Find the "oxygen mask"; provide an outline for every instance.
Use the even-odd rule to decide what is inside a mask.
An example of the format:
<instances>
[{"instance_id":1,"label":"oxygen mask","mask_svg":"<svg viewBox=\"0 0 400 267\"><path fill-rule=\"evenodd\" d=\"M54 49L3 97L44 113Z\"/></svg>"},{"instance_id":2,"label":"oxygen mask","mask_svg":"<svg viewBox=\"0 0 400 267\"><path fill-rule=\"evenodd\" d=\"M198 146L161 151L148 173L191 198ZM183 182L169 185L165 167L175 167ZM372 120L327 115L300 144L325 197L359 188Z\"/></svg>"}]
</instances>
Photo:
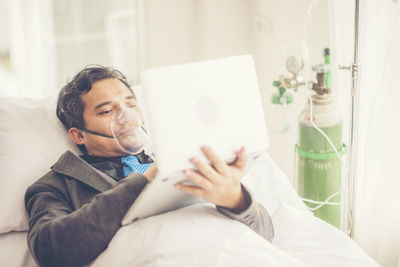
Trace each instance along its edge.
<instances>
[{"instance_id":1,"label":"oxygen mask","mask_svg":"<svg viewBox=\"0 0 400 267\"><path fill-rule=\"evenodd\" d=\"M112 114L111 121L111 126L110 126L113 137L116 143L120 148L123 152L134 155L140 153L145 149L146 154L150 156L152 155L151 148L151 142L149 137L143 127L143 121L141 117L136 109L121 103L114 109Z\"/></svg>"}]
</instances>

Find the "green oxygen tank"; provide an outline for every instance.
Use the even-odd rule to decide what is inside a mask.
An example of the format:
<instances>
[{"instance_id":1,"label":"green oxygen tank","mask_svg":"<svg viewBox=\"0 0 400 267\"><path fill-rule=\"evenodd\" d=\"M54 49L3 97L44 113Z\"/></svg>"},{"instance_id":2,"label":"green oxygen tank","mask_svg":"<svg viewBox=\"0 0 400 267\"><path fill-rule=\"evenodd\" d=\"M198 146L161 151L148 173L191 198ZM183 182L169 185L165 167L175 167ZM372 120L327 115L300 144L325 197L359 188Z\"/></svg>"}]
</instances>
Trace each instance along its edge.
<instances>
[{"instance_id":1,"label":"green oxygen tank","mask_svg":"<svg viewBox=\"0 0 400 267\"><path fill-rule=\"evenodd\" d=\"M329 142L311 123L311 121L328 136L339 153L343 155L345 151L345 146L342 142L342 120L338 110L335 105L331 93L331 89L326 86L326 75L329 71L329 65L323 64L313 66L313 70L317 72L317 78L318 82L313 84L313 89L316 94L312 96L312 118L310 118L310 111L311 105L308 101L306 108L300 113L298 128L299 126L298 143L296 146L296 161L295 186L299 194L303 199L306 204L314 213L314 215L339 228L341 223L341 199L342 195L340 192L342 188L342 163Z\"/></svg>"}]
</instances>

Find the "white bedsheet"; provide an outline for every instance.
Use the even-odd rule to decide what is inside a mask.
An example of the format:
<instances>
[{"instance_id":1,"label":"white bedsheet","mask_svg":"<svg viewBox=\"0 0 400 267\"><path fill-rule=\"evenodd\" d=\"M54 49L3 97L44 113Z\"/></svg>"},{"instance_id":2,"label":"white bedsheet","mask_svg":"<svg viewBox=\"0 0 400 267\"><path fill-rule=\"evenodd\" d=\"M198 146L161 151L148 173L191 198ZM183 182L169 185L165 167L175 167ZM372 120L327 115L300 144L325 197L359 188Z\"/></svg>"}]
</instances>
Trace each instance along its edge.
<instances>
[{"instance_id":1,"label":"white bedsheet","mask_svg":"<svg viewBox=\"0 0 400 267\"><path fill-rule=\"evenodd\" d=\"M32 258L27 245L27 232L8 232L10 233L0 234L0 267L35 267L37 266Z\"/></svg>"},{"instance_id":2,"label":"white bedsheet","mask_svg":"<svg viewBox=\"0 0 400 267\"><path fill-rule=\"evenodd\" d=\"M193 206L142 220L122 228L112 240L107 250L93 263L90 267L115 266L245 266L366 266L379 266L355 244L356 243L334 227L312 215L297 195L284 175L270 157L266 153L256 161L242 180L255 195L259 202L263 204L272 216L275 229L275 237L272 244L262 238L245 225L225 217L217 212L211 204Z\"/></svg>"},{"instance_id":3,"label":"white bedsheet","mask_svg":"<svg viewBox=\"0 0 400 267\"><path fill-rule=\"evenodd\" d=\"M350 238L338 229L308 213L292 207L286 204L282 204L272 218L275 231L275 237L272 244L309 266L340 267L352 267L357 266L374 267L379 266L375 261L362 251L360 247Z\"/></svg>"},{"instance_id":4,"label":"white bedsheet","mask_svg":"<svg viewBox=\"0 0 400 267\"><path fill-rule=\"evenodd\" d=\"M379 266L360 249L353 240L337 229L312 215L307 209L295 192L284 175L268 155L263 155L250 169L248 175L242 180L272 215L275 231L275 237L272 244L260 237L245 225L219 214L211 204L204 204L193 206L142 220L121 228L114 237L106 250L92 263L90 267L113 266L325 266ZM27 249L25 232L14 232L7 234L0 235L0 266L19 267L25 266L30 267L35 265Z\"/></svg>"}]
</instances>

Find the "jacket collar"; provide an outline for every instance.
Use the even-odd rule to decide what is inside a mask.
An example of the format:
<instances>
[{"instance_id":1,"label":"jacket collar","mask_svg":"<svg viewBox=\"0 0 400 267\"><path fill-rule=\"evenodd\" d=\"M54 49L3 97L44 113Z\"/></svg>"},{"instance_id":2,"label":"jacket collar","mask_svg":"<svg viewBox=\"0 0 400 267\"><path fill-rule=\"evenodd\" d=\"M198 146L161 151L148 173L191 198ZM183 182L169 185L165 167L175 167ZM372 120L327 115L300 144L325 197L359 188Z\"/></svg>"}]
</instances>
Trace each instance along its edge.
<instances>
[{"instance_id":1,"label":"jacket collar","mask_svg":"<svg viewBox=\"0 0 400 267\"><path fill-rule=\"evenodd\" d=\"M94 168L89 164L78 156L68 150L63 153L57 162L50 168L56 172L68 176L82 182L95 189L101 192L109 189L118 183L110 177L104 173Z\"/></svg>"}]
</instances>

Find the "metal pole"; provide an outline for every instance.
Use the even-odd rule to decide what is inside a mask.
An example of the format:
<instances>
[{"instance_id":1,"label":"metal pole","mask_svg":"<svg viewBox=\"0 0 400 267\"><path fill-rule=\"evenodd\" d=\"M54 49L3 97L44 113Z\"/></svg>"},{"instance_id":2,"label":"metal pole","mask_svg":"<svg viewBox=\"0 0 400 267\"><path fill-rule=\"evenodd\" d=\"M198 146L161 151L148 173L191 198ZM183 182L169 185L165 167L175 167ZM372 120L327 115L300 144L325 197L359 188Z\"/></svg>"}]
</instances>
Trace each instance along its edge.
<instances>
[{"instance_id":1,"label":"metal pole","mask_svg":"<svg viewBox=\"0 0 400 267\"><path fill-rule=\"evenodd\" d=\"M352 75L351 98L351 107L350 130L349 148L347 186L348 184L347 192L348 196L347 205L347 234L353 238L354 214L355 194L357 171L358 136L359 114L358 80L359 64L359 24L360 20L359 13L359 0L355 0L355 20L354 43L354 62L349 66L339 66L340 69L350 70Z\"/></svg>"}]
</instances>

